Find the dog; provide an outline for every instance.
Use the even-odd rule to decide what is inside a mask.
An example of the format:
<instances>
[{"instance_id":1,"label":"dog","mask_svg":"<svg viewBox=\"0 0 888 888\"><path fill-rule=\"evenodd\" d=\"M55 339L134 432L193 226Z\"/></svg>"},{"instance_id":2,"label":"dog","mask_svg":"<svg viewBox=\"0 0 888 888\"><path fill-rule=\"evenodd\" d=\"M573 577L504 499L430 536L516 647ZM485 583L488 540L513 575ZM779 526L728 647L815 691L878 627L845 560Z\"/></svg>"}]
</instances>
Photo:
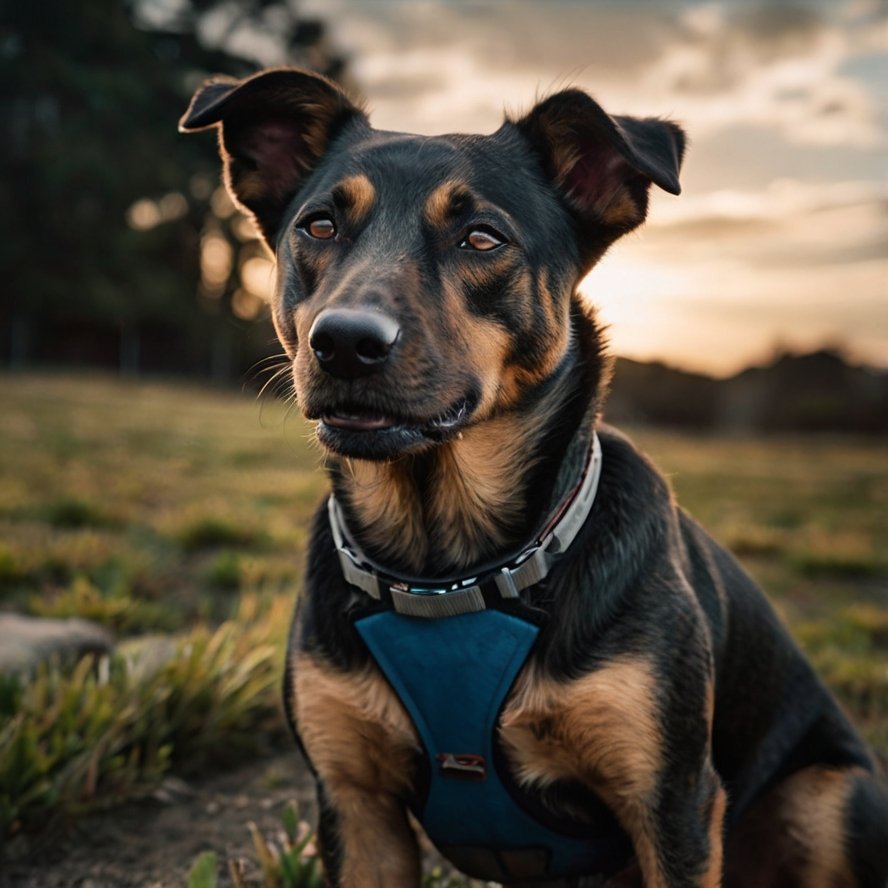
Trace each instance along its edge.
<instances>
[{"instance_id":1,"label":"dog","mask_svg":"<svg viewBox=\"0 0 888 888\"><path fill-rule=\"evenodd\" d=\"M227 188L239 207L252 216L278 265L273 321L292 367L296 398L327 455L333 493L314 518L305 589L296 610L286 666L285 703L291 725L317 781L320 846L328 885L350 888L416 888L422 879L417 820L444 855L470 876L518 886L884 888L888 874L888 805L873 757L784 629L763 595L732 557L676 506L667 481L625 437L598 420L611 369L600 326L575 288L615 240L644 221L652 185L677 195L686 135L669 120L611 116L581 90L564 89L489 135L422 136L374 130L365 112L334 83L307 71L275 68L241 80L213 79L197 90L179 128L188 132L218 127Z\"/></svg>"}]
</instances>

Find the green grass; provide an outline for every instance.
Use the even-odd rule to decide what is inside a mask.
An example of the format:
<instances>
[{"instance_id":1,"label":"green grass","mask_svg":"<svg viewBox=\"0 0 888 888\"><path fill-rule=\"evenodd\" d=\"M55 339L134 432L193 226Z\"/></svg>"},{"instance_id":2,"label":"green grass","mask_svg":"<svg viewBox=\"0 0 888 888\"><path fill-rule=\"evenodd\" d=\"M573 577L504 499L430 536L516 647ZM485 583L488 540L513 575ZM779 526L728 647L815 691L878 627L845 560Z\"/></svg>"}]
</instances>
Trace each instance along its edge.
<instances>
[{"instance_id":1,"label":"green grass","mask_svg":"<svg viewBox=\"0 0 888 888\"><path fill-rule=\"evenodd\" d=\"M293 592L301 574L307 522L323 491L318 452L306 445L309 429L284 404L198 388L128 384L100 378L0 376L0 599L0 605L46 615L67 615L78 610L125 633L184 628L200 616L223 620L235 605L232 591Z\"/></svg>"},{"instance_id":2,"label":"green grass","mask_svg":"<svg viewBox=\"0 0 888 888\"><path fill-rule=\"evenodd\" d=\"M325 489L318 451L308 444L309 428L283 404L208 389L71 376L0 376L0 608L43 615L88 617L108 626L121 638L160 631L180 635L179 653L160 672L143 673L118 656L100 673L87 664L66 675L47 667L32 682L5 682L0 689L0 834L141 793L170 768L211 767L223 749L248 756L259 730L245 728L245 713L267 725L272 734L281 727L277 696L286 614L299 587L309 518ZM633 436L671 478L681 503L738 556L771 596L806 651L881 754L888 755L888 456L879 442L844 438L725 438L636 430ZM243 657L251 649L265 652L256 659ZM201 714L198 728L188 707Z\"/></svg>"},{"instance_id":3,"label":"green grass","mask_svg":"<svg viewBox=\"0 0 888 888\"><path fill-rule=\"evenodd\" d=\"M825 680L837 694L881 757L888 758L888 537L888 449L879 440L832 437L724 438L709 436L692 437L640 429L633 437L669 475L681 504L739 558L749 572L760 582Z\"/></svg>"}]
</instances>

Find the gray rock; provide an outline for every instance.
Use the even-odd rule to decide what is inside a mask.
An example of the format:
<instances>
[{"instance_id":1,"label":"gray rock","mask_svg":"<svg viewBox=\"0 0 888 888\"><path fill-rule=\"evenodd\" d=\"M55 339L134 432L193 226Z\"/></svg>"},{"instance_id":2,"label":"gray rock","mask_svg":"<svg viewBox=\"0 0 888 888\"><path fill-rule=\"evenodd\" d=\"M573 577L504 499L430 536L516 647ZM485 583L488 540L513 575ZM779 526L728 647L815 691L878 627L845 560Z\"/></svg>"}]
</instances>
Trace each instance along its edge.
<instances>
[{"instance_id":1,"label":"gray rock","mask_svg":"<svg viewBox=\"0 0 888 888\"><path fill-rule=\"evenodd\" d=\"M72 664L86 654L102 655L110 653L113 647L113 640L109 632L99 625L80 618L58 619L40 618L8 613L0 613L0 673L19 672L29 672L46 659L57 658L62 664Z\"/></svg>"}]
</instances>

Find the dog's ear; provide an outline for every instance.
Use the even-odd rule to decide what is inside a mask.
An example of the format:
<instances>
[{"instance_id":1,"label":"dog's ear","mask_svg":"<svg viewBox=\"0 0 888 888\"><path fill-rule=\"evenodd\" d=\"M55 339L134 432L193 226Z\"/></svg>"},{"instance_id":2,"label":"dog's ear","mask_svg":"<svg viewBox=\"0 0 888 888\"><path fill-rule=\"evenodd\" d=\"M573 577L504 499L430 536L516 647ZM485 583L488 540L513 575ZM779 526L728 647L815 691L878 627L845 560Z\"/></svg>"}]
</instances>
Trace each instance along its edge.
<instances>
[{"instance_id":1,"label":"dog's ear","mask_svg":"<svg viewBox=\"0 0 888 888\"><path fill-rule=\"evenodd\" d=\"M647 210L649 185L653 183L674 195L680 192L678 175L685 147L685 137L681 128L672 122L651 118L611 117L592 99L580 90L570 89L551 96L538 104L515 124L542 157L545 170L582 222L600 225L611 230L614 238L634 228L644 220Z\"/></svg>"},{"instance_id":2,"label":"dog's ear","mask_svg":"<svg viewBox=\"0 0 888 888\"><path fill-rule=\"evenodd\" d=\"M286 207L304 180L325 152L332 139L348 120L366 118L337 85L319 75L296 68L267 70L242 80L218 78L205 82L195 93L188 109L179 122L180 132L192 132L214 127L220 128L220 151L223 161L226 185L237 205L253 215L267 243L271 246Z\"/></svg>"}]
</instances>

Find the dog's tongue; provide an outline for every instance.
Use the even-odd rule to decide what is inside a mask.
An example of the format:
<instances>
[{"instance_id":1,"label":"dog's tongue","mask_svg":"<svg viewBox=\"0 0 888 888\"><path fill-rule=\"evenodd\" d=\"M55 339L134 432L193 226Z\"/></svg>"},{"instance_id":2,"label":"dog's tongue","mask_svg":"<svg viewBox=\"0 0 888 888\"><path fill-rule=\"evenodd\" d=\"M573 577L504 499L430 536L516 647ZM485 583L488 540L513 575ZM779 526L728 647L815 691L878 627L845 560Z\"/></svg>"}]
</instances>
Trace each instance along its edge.
<instances>
[{"instance_id":1,"label":"dog's tongue","mask_svg":"<svg viewBox=\"0 0 888 888\"><path fill-rule=\"evenodd\" d=\"M390 428L396 424L392 418L381 415L365 414L331 414L323 417L323 421L330 426L353 430L365 431L382 430Z\"/></svg>"}]
</instances>

